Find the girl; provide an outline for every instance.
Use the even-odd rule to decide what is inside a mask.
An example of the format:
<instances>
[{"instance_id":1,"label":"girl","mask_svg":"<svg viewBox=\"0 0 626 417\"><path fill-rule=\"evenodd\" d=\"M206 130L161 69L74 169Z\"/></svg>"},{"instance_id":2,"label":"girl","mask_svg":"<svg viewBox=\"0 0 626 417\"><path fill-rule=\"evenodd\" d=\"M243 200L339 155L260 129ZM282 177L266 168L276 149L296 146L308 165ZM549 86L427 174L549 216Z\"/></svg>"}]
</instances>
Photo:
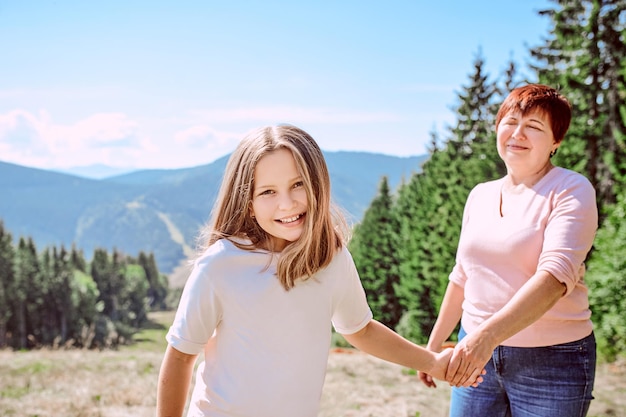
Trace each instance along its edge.
<instances>
[{"instance_id":1,"label":"girl","mask_svg":"<svg viewBox=\"0 0 626 417\"><path fill-rule=\"evenodd\" d=\"M433 353L408 341L373 319L356 268L347 249L345 222L331 204L330 178L322 152L312 137L300 129L287 125L257 129L245 137L230 157L209 226L203 232L204 247L186 284L174 322L167 335L168 346L160 372L157 397L157 416L182 416L197 356L204 351L204 360L198 368L187 416L314 417L318 412L331 338L331 324L353 346L375 356L443 379L452 350Z\"/></svg>"}]
</instances>

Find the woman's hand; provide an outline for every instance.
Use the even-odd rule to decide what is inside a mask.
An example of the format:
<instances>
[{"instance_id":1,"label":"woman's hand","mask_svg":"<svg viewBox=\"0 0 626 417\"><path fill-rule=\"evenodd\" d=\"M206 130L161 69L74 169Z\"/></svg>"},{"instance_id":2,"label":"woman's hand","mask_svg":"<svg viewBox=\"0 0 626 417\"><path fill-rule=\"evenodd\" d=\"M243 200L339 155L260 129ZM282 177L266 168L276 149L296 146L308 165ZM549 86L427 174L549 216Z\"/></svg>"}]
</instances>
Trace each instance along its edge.
<instances>
[{"instance_id":1,"label":"woman's hand","mask_svg":"<svg viewBox=\"0 0 626 417\"><path fill-rule=\"evenodd\" d=\"M446 380L452 386L460 387L477 386L482 380L482 375L486 374L484 368L491 357L493 349L485 340L471 335L467 335L456 345L446 373Z\"/></svg>"}]
</instances>

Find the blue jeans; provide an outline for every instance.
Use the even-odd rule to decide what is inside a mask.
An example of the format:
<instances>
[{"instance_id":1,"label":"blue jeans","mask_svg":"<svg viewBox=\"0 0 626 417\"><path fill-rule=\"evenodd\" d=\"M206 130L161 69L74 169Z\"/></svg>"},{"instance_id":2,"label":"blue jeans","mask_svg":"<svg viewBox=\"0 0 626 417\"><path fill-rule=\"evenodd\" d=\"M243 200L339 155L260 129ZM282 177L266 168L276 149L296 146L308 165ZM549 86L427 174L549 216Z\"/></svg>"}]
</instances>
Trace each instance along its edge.
<instances>
[{"instance_id":1,"label":"blue jeans","mask_svg":"<svg viewBox=\"0 0 626 417\"><path fill-rule=\"evenodd\" d=\"M596 356L596 341L592 332L589 336L577 341L545 347L526 348L499 346L494 350L492 357L485 368L487 372L482 383L477 387L460 388L452 387L451 396L450 417L585 417L591 401L595 376ZM462 328L459 334L459 340L466 335Z\"/></svg>"}]
</instances>

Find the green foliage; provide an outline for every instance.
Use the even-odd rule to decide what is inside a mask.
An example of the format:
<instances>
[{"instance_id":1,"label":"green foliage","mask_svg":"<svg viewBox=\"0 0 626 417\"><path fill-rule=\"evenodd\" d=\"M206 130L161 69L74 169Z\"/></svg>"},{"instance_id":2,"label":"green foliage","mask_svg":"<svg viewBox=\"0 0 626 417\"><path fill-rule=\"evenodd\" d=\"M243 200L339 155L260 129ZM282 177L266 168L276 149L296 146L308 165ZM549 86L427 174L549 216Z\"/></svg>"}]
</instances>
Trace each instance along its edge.
<instances>
[{"instance_id":1,"label":"green foliage","mask_svg":"<svg viewBox=\"0 0 626 417\"><path fill-rule=\"evenodd\" d=\"M376 318L418 343L425 343L435 321L449 273L454 264L465 199L473 186L506 174L496 150L494 118L500 101L519 82L516 64L510 61L501 80L491 81L480 52L475 57L467 85L461 87L455 107L456 121L442 141L434 131L427 161L393 193L387 177L382 178L378 192L355 229L350 248ZM626 5L623 1L577 0L553 0L554 7L538 12L552 21L544 43L530 50L534 62L529 66L538 81L561 89L573 105L572 125L553 162L586 175L595 187L602 219L593 251L589 257L587 277L591 306L600 355L610 361L626 353L626 227L626 26ZM140 252L137 260L96 247L90 266L74 247L68 257L65 249L43 251L39 257L32 239L23 239L13 248L10 235L0 221L0 345L21 348L44 343L75 340L85 346L112 347L131 336L133 327L144 321L147 309L162 309L178 301L181 292L168 292L167 277L158 273L153 255ZM147 185L143 177L119 179L127 188L105 183L93 188L83 180L68 192L66 178L51 175L37 198L66 203L52 208L61 228L86 204L73 201L71 197L87 195L97 203L77 221L77 234L100 242L111 237L108 229L113 223L115 236L124 238L137 223L154 230L152 237L134 233L134 238L168 242L162 218L169 217L186 236L195 232L210 204L184 192L206 186L206 176L217 186L225 159L219 167L202 167L203 176L194 170L176 173L152 172L159 178ZM356 185L345 180L348 175L371 181L374 166L386 164L383 172L392 172L388 161L363 159L355 165L346 164L343 153L327 154L336 200L354 215L360 212L366 182ZM157 253L167 252L169 266L174 266L183 249L177 244L175 251L171 245L156 247ZM11 215L22 209L20 196L7 194ZM33 216L40 230L58 227ZM98 222L108 233L90 233ZM178 198L172 198L166 186L173 184ZM335 344L345 343L339 335L332 336Z\"/></svg>"},{"instance_id":2,"label":"green foliage","mask_svg":"<svg viewBox=\"0 0 626 417\"><path fill-rule=\"evenodd\" d=\"M607 208L607 216L602 228L598 231L593 254L588 263L588 269L586 278L590 292L590 302L592 310L596 336L598 340L598 348L602 356L610 360L616 359L618 355L626 353L626 277L624 273L626 269L626 226L624 220L626 216L626 195L620 194L616 204Z\"/></svg>"},{"instance_id":3,"label":"green foliage","mask_svg":"<svg viewBox=\"0 0 626 417\"><path fill-rule=\"evenodd\" d=\"M557 7L539 13L551 18L553 25L545 44L530 51L538 63L531 67L537 74L539 82L559 87L571 101L573 109L572 126L553 162L582 173L590 179L596 190L601 220L594 251L589 256L587 281L590 289L590 298L600 355L609 361L626 353L626 291L624 273L626 269L626 231L624 227L626 179L626 17L626 3L578 0L556 1ZM468 86L462 88L456 109L457 121L442 145L436 132L432 134L430 156L420 173L415 174L399 189L392 208L398 225L397 254L399 281L395 288L403 314L395 330L420 344L425 342L434 322L449 272L452 268L461 225L461 216L466 196L475 184L504 176L505 169L496 151L494 118L499 104L509 91L518 84L516 66L512 61L503 76L502 87L489 81L483 70L483 61L479 53L476 58ZM376 226L369 224L366 230L376 230ZM375 271L370 271L369 276L381 276Z\"/></svg>"},{"instance_id":4,"label":"green foliage","mask_svg":"<svg viewBox=\"0 0 626 417\"><path fill-rule=\"evenodd\" d=\"M394 208L399 226L399 244L397 248L400 277L397 294L403 309L402 332L418 343L425 343L437 317L437 311L447 284L447 277L454 264L464 205L470 189L478 183L501 176L505 171L496 151L494 126L495 102L498 90L495 84L488 81L488 77L484 72L484 60L478 53L474 63L474 71L470 76L469 85L464 87L458 98L457 115L457 124L450 129L450 135L442 146L438 145L438 137L434 133L430 158L423 166L422 172L413 176L398 192L397 204Z\"/></svg>"},{"instance_id":5,"label":"green foliage","mask_svg":"<svg viewBox=\"0 0 626 417\"><path fill-rule=\"evenodd\" d=\"M537 61L533 67L537 72L540 82L560 88L571 101L573 109L572 125L555 159L556 163L584 173L596 188L599 206L615 203L616 191L615 187L624 176L626 166L619 162L626 160L626 151L623 140L626 130L626 118L624 114L624 104L626 97L626 79L624 70L626 62L626 44L625 33L626 5L622 2L611 2L596 0L557 1L557 7L540 12L550 18L552 27L544 45L532 49L531 54Z\"/></svg>"},{"instance_id":6,"label":"green foliage","mask_svg":"<svg viewBox=\"0 0 626 417\"><path fill-rule=\"evenodd\" d=\"M146 274L144 268L140 265L133 265L131 264L126 266L124 273L125 283L121 297L120 303L124 318L123 322L133 327L138 328L142 326L147 320L147 314L149 307L149 299L148 295L149 287L149 283L146 278Z\"/></svg>"},{"instance_id":7,"label":"green foliage","mask_svg":"<svg viewBox=\"0 0 626 417\"><path fill-rule=\"evenodd\" d=\"M336 348L352 348L352 347L341 334L336 332L333 330L331 338L331 347Z\"/></svg>"},{"instance_id":8,"label":"green foliage","mask_svg":"<svg viewBox=\"0 0 626 417\"><path fill-rule=\"evenodd\" d=\"M534 67L541 82L560 87L572 103L573 111L572 125L555 159L555 163L579 171L588 177L595 187L600 215L600 227L588 264L587 282L600 355L610 360L626 352L626 308L623 272L625 268L626 251L624 222L624 195L626 180L626 5L623 1L611 2L596 0L555 1L556 6L540 13L551 19L551 28L545 44L530 50L537 62Z\"/></svg>"},{"instance_id":9,"label":"green foliage","mask_svg":"<svg viewBox=\"0 0 626 417\"><path fill-rule=\"evenodd\" d=\"M5 230L3 222L0 220L0 277L3 277L0 281L0 346L6 345L7 322L12 318L14 312L12 308L11 301L16 290L16 280L14 270L15 257L11 234Z\"/></svg>"},{"instance_id":10,"label":"green foliage","mask_svg":"<svg viewBox=\"0 0 626 417\"><path fill-rule=\"evenodd\" d=\"M167 276L159 273L154 255L151 252L148 256L145 252L141 251L139 254L138 261L139 265L143 268L149 287L148 291L149 303L150 308L164 310L167 306L168 282Z\"/></svg>"},{"instance_id":11,"label":"green foliage","mask_svg":"<svg viewBox=\"0 0 626 417\"><path fill-rule=\"evenodd\" d=\"M168 298L167 278L159 273L152 254L143 254L143 264L117 252L110 254L104 250L96 250L92 264L87 266L81 251L74 248L69 252L62 246L47 248L38 253L32 239L20 238L17 248L13 246L11 235L0 221L0 348L7 347L22 349L44 346L58 347L63 346L98 348L111 347L130 341L135 331L146 323L148 311L155 297L150 295L151 290L156 294L159 307L163 309ZM147 277L151 273L151 283Z\"/></svg>"},{"instance_id":12,"label":"green foliage","mask_svg":"<svg viewBox=\"0 0 626 417\"><path fill-rule=\"evenodd\" d=\"M350 243L350 249L365 289L368 301L376 319L388 326L393 327L398 323L401 315L401 307L395 292L399 281L398 270L398 262L396 254L397 245L397 221L391 208L393 204L387 178L383 177L381 181L378 194L366 212L362 221L354 230L353 238Z\"/></svg>"},{"instance_id":13,"label":"green foliage","mask_svg":"<svg viewBox=\"0 0 626 417\"><path fill-rule=\"evenodd\" d=\"M422 323L432 321L432 317L428 313L428 312L422 309L411 310L405 311L395 329L396 332L407 339L420 344L426 343L428 337L428 333L425 333L423 328Z\"/></svg>"}]
</instances>

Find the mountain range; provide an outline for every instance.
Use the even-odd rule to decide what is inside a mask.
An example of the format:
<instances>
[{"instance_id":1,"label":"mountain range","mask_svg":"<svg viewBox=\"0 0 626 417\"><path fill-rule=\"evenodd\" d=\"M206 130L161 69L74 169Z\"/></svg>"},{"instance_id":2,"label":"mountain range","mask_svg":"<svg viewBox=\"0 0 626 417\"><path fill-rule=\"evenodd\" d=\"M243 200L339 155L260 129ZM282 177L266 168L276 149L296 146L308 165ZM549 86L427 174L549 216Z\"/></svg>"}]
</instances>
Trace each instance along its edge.
<instances>
[{"instance_id":1,"label":"mountain range","mask_svg":"<svg viewBox=\"0 0 626 417\"><path fill-rule=\"evenodd\" d=\"M95 249L119 250L134 257L141 251L154 253L160 272L170 273L193 253L199 228L208 220L229 154L209 164L184 169L158 169L142 170L101 179L92 179L70 174L33 168L0 161L0 220L16 241L20 237L32 237L39 249L52 245L77 246L89 260ZM392 190L421 170L421 166L428 156L399 157L372 153L371 152L324 152L330 171L334 201L346 211L351 222L358 222L377 193L382 177L386 176Z\"/></svg>"}]
</instances>

